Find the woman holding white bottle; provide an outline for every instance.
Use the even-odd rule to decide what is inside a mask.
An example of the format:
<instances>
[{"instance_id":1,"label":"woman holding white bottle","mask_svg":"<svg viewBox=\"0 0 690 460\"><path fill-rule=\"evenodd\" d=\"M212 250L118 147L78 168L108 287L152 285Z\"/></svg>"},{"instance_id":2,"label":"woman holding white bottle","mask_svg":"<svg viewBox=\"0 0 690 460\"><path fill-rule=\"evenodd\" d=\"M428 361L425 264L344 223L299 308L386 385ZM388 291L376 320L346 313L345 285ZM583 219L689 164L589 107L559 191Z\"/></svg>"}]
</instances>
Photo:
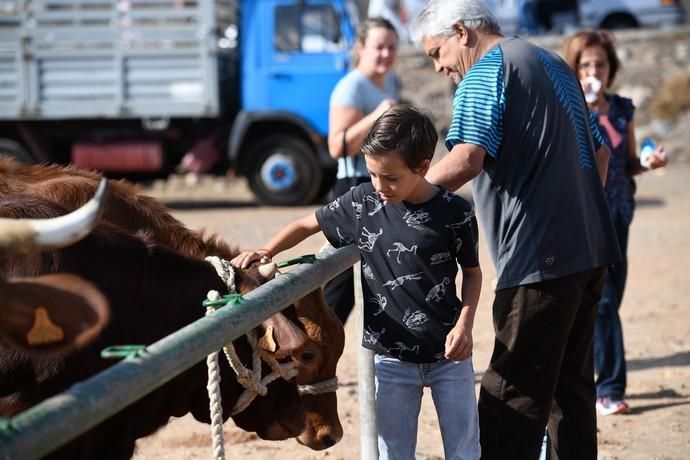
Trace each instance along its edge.
<instances>
[{"instance_id":1,"label":"woman holding white bottle","mask_svg":"<svg viewBox=\"0 0 690 460\"><path fill-rule=\"evenodd\" d=\"M643 162L638 155L634 124L634 107L632 100L608 91L620 67L612 34L602 30L585 30L575 34L567 40L565 47L565 59L579 77L590 112L598 122L600 131L611 150L611 155L605 188L610 212L618 237L618 241L623 258L621 262L610 267L608 279L599 302L594 341L594 349L597 395L597 409L600 416L627 413L630 408L625 401L626 373L622 328L619 313L627 276L627 247L629 228L633 218L635 184L633 176L648 170L666 166L667 160L662 146L656 146Z\"/></svg>"}]
</instances>

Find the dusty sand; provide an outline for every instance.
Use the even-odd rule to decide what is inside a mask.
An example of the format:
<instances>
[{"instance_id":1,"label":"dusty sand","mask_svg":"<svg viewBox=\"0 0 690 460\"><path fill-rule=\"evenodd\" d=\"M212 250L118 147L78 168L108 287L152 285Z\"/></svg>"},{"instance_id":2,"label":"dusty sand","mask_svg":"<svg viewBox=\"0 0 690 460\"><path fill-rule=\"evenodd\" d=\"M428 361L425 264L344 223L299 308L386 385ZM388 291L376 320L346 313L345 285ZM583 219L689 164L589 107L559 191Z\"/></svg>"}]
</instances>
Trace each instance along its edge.
<instances>
[{"instance_id":1,"label":"dusty sand","mask_svg":"<svg viewBox=\"0 0 690 460\"><path fill-rule=\"evenodd\" d=\"M690 458L690 310L688 303L690 295L690 165L670 165L666 173L647 173L638 180L638 209L631 229L629 254L630 270L626 294L621 312L624 327L629 373L628 399L632 414L598 418L600 460L624 459L635 460L678 460ZM338 390L339 410L345 433L342 442L327 451L316 452L299 445L295 441L269 442L239 431L231 422L226 423L227 457L266 460L277 458L310 459L359 459L359 411L356 362L358 343L353 320L346 325L347 337L346 349L339 365L338 376L346 384ZM249 206L241 184L237 185L231 202L213 202L215 208L199 210L178 209L174 213L190 226L219 232L230 241L241 241L245 247L257 246L289 221L314 209L309 207L287 209ZM137 460L208 458L211 454L209 428L188 416L173 421L158 433L138 442ZM474 331L475 345L474 363L478 376L485 369L490 355L493 336L490 314L492 295L490 284L494 274L486 249L482 244L481 253L485 281ZM438 427L430 396L426 393L421 413L417 459L441 459L443 455ZM317 251L323 241L317 235L289 253L284 257Z\"/></svg>"}]
</instances>

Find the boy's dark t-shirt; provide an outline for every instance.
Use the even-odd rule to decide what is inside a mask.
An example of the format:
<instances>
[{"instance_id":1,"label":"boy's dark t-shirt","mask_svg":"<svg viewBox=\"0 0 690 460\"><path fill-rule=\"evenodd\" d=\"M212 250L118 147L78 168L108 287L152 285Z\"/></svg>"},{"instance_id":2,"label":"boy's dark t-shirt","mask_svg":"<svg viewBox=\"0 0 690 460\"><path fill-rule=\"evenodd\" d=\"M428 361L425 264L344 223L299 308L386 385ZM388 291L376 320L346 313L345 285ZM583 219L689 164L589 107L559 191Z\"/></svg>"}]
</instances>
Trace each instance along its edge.
<instances>
[{"instance_id":1,"label":"boy's dark t-shirt","mask_svg":"<svg viewBox=\"0 0 690 460\"><path fill-rule=\"evenodd\" d=\"M439 187L439 192L428 201L420 204L401 203L395 204L383 201L370 182L358 186L316 211L316 217L324 234L335 248L355 244L360 248L364 306L364 329L362 345L376 352L414 363L430 363L444 359L445 337L458 320L462 305L456 293L455 279L458 271L457 263L465 267L475 267L479 265L477 252L478 230L472 206L460 196Z\"/></svg>"}]
</instances>

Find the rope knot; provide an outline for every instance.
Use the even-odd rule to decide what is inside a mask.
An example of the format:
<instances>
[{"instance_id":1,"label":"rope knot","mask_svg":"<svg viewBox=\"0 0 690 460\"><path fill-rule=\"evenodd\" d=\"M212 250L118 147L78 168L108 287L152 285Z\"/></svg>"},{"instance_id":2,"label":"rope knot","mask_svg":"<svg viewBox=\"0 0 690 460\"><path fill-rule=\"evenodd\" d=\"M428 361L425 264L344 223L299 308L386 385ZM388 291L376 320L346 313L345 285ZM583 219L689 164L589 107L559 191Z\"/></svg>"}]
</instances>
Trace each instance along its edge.
<instances>
[{"instance_id":1,"label":"rope knot","mask_svg":"<svg viewBox=\"0 0 690 460\"><path fill-rule=\"evenodd\" d=\"M265 396L267 392L267 386L262 384L260 380L255 374L249 374L244 376L238 376L237 379L239 383L241 383L244 388L250 391L257 393L258 395Z\"/></svg>"},{"instance_id":2,"label":"rope knot","mask_svg":"<svg viewBox=\"0 0 690 460\"><path fill-rule=\"evenodd\" d=\"M213 266L216 271L218 275L228 288L228 293L232 294L236 293L235 278L235 272L233 267L229 261L220 258L216 256L209 256L204 259Z\"/></svg>"}]
</instances>

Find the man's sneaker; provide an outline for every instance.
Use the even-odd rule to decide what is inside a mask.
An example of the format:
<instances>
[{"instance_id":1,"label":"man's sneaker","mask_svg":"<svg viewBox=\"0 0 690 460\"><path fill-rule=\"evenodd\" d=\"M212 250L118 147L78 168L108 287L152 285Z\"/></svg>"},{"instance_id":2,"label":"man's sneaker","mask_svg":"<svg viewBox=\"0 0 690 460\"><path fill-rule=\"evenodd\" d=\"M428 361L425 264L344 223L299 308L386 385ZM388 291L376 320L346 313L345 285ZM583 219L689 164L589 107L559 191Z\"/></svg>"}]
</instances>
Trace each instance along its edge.
<instances>
[{"instance_id":1,"label":"man's sneaker","mask_svg":"<svg viewBox=\"0 0 690 460\"><path fill-rule=\"evenodd\" d=\"M618 414L625 414L629 413L630 408L626 402L622 400L616 400L609 397L605 397L597 399L596 406L598 414L604 416Z\"/></svg>"}]
</instances>

